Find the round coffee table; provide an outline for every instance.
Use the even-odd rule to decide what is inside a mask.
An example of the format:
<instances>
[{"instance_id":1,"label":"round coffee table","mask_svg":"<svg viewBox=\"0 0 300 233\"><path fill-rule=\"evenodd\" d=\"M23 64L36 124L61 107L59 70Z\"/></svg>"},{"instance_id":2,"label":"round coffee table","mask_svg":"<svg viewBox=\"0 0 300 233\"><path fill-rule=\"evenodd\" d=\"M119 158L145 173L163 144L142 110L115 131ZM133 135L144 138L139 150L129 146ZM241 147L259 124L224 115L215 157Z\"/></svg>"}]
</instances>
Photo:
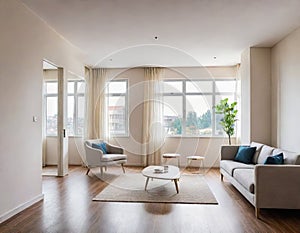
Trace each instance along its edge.
<instances>
[{"instance_id":1,"label":"round coffee table","mask_svg":"<svg viewBox=\"0 0 300 233\"><path fill-rule=\"evenodd\" d=\"M178 167L169 165L166 167L168 167L167 171L163 170L164 171L162 172L155 172L154 168L155 169L160 168L164 168L164 166L149 166L143 169L142 171L142 175L146 177L145 190L147 189L147 186L150 178L155 179L169 180L174 181L177 194L178 192L179 194L178 183L180 176L180 171Z\"/></svg>"}]
</instances>

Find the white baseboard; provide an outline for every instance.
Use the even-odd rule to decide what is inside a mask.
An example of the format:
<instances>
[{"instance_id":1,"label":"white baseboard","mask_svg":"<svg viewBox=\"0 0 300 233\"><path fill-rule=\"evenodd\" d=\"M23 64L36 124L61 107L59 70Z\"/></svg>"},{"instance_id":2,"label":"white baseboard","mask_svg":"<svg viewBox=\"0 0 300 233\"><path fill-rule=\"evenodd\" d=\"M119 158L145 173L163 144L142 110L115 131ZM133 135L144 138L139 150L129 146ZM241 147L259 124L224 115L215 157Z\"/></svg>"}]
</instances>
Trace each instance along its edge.
<instances>
[{"instance_id":1,"label":"white baseboard","mask_svg":"<svg viewBox=\"0 0 300 233\"><path fill-rule=\"evenodd\" d=\"M38 202L44 199L44 194L40 194L34 198L24 203L9 211L0 216L0 224L5 221L17 214L29 207Z\"/></svg>"}]
</instances>

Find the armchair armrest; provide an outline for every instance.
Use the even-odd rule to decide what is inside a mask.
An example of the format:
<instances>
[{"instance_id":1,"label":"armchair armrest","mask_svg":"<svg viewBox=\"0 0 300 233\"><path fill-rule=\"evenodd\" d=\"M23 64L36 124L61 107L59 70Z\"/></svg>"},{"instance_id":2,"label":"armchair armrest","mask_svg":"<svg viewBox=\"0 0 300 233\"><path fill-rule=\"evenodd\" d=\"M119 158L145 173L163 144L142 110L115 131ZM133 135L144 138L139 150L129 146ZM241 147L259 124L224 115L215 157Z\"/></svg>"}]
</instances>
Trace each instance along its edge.
<instances>
[{"instance_id":1,"label":"armchair armrest","mask_svg":"<svg viewBox=\"0 0 300 233\"><path fill-rule=\"evenodd\" d=\"M276 208L299 209L300 207L300 165L255 165L255 206L258 208Z\"/></svg>"},{"instance_id":2,"label":"armchair armrest","mask_svg":"<svg viewBox=\"0 0 300 233\"><path fill-rule=\"evenodd\" d=\"M221 148L221 160L232 160L234 159L237 152L238 152L239 146L237 145L222 145Z\"/></svg>"},{"instance_id":3,"label":"armchair armrest","mask_svg":"<svg viewBox=\"0 0 300 233\"><path fill-rule=\"evenodd\" d=\"M88 164L86 165L99 165L101 161L101 159L103 156L103 152L99 149L93 148L87 144L85 144L86 158Z\"/></svg>"},{"instance_id":4,"label":"armchair armrest","mask_svg":"<svg viewBox=\"0 0 300 233\"><path fill-rule=\"evenodd\" d=\"M110 154L122 154L124 153L124 149L120 147L113 145L112 145L108 143L106 143L107 153Z\"/></svg>"}]
</instances>

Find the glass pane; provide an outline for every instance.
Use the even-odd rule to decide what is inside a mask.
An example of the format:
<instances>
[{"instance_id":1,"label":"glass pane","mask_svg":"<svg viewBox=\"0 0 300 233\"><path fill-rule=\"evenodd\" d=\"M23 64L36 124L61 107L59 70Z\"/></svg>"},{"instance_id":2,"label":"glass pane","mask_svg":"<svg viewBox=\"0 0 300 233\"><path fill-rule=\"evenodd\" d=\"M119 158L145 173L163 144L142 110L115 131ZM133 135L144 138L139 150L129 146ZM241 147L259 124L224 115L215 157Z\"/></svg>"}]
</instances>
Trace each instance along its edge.
<instances>
[{"instance_id":1,"label":"glass pane","mask_svg":"<svg viewBox=\"0 0 300 233\"><path fill-rule=\"evenodd\" d=\"M164 120L164 125L165 133L169 135L181 135L182 133L182 119L183 115L182 110L183 112L182 100L183 96L164 96L164 104L163 108Z\"/></svg>"},{"instance_id":2,"label":"glass pane","mask_svg":"<svg viewBox=\"0 0 300 233\"><path fill-rule=\"evenodd\" d=\"M46 134L52 136L57 136L57 103L57 97L47 97L46 102Z\"/></svg>"},{"instance_id":3,"label":"glass pane","mask_svg":"<svg viewBox=\"0 0 300 233\"><path fill-rule=\"evenodd\" d=\"M68 91L67 89L68 94L73 94L74 92L74 81L68 81Z\"/></svg>"},{"instance_id":4,"label":"glass pane","mask_svg":"<svg viewBox=\"0 0 300 233\"><path fill-rule=\"evenodd\" d=\"M236 90L236 81L218 81L214 82L216 83L216 92L235 92Z\"/></svg>"},{"instance_id":5,"label":"glass pane","mask_svg":"<svg viewBox=\"0 0 300 233\"><path fill-rule=\"evenodd\" d=\"M164 81L164 85L163 87L164 93L181 93L183 90L183 85L182 81Z\"/></svg>"},{"instance_id":6,"label":"glass pane","mask_svg":"<svg viewBox=\"0 0 300 233\"><path fill-rule=\"evenodd\" d=\"M78 99L78 113L77 118L78 116L77 121L77 135L83 135L84 127L84 110L85 100L84 96L79 96Z\"/></svg>"},{"instance_id":7,"label":"glass pane","mask_svg":"<svg viewBox=\"0 0 300 233\"><path fill-rule=\"evenodd\" d=\"M221 125L220 124L221 119L222 121L223 115L221 114L216 114L216 116L215 121L216 119L215 126L215 131L216 135L224 136L224 132ZM235 100L234 95L216 95L216 101L215 105L219 104L219 102L223 99L228 98L228 103L230 104L234 102Z\"/></svg>"},{"instance_id":8,"label":"glass pane","mask_svg":"<svg viewBox=\"0 0 300 233\"><path fill-rule=\"evenodd\" d=\"M73 129L74 125L74 96L68 96L68 100L67 107L68 111L67 114L67 131L68 135L74 135L74 127Z\"/></svg>"},{"instance_id":9,"label":"glass pane","mask_svg":"<svg viewBox=\"0 0 300 233\"><path fill-rule=\"evenodd\" d=\"M186 96L186 134L190 136L200 136L198 135L205 136L210 136L212 133L211 123L212 123L211 119L212 119L211 111L212 107L212 96L203 95L194 95L192 96Z\"/></svg>"},{"instance_id":10,"label":"glass pane","mask_svg":"<svg viewBox=\"0 0 300 233\"><path fill-rule=\"evenodd\" d=\"M58 92L58 83L56 82L46 82L46 93L49 94L57 94Z\"/></svg>"},{"instance_id":11,"label":"glass pane","mask_svg":"<svg viewBox=\"0 0 300 233\"><path fill-rule=\"evenodd\" d=\"M81 81L77 82L77 93L85 93L85 82L84 81Z\"/></svg>"},{"instance_id":12,"label":"glass pane","mask_svg":"<svg viewBox=\"0 0 300 233\"><path fill-rule=\"evenodd\" d=\"M110 134L117 135L125 135L126 133L126 124L125 119L126 121L126 115L125 98L126 97L123 96L119 97L109 97L108 102L108 106L109 126L109 130Z\"/></svg>"},{"instance_id":13,"label":"glass pane","mask_svg":"<svg viewBox=\"0 0 300 233\"><path fill-rule=\"evenodd\" d=\"M187 81L186 84L186 92L189 93L202 93L206 92L206 93L210 92L210 94L213 90L213 82L211 81Z\"/></svg>"},{"instance_id":14,"label":"glass pane","mask_svg":"<svg viewBox=\"0 0 300 233\"><path fill-rule=\"evenodd\" d=\"M108 91L110 94L119 93L126 93L127 82L125 81L111 81L110 83L109 81L108 87Z\"/></svg>"}]
</instances>

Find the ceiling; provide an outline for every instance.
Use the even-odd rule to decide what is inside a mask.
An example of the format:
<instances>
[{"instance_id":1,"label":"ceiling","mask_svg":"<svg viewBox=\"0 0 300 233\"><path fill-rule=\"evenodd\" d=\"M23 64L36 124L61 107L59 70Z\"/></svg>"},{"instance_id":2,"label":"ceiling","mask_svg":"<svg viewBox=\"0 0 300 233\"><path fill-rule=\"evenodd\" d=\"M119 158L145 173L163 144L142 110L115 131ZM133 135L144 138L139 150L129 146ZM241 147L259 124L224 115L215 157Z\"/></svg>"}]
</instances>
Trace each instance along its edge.
<instances>
[{"instance_id":1,"label":"ceiling","mask_svg":"<svg viewBox=\"0 0 300 233\"><path fill-rule=\"evenodd\" d=\"M227 66L239 63L241 52L250 46L265 47L271 47L285 36L300 26L300 0L177 0L61 0L20 0L45 21L56 31L86 54L86 63L95 67L132 67L149 65L168 66Z\"/></svg>"}]
</instances>

